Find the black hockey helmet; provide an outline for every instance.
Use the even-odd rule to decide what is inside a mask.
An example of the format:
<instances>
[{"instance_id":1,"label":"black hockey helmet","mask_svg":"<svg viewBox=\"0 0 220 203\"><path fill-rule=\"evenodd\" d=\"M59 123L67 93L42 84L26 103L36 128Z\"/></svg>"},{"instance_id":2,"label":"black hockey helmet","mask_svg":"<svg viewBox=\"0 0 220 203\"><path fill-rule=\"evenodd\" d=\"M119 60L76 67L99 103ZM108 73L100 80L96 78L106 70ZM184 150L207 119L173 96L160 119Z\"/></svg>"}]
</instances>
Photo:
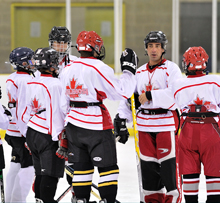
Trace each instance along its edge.
<instances>
[{"instance_id":1,"label":"black hockey helmet","mask_svg":"<svg viewBox=\"0 0 220 203\"><path fill-rule=\"evenodd\" d=\"M69 53L69 50L71 46L71 35L69 31L66 27L56 26L54 26L51 30L49 34L49 40L48 38L49 44L49 45L52 49L53 47L54 49L53 44L55 41L60 44L64 44L67 43L67 45L68 45L66 49L62 51L57 50L60 54L61 55L65 56L65 55Z\"/></svg>"},{"instance_id":2,"label":"black hockey helmet","mask_svg":"<svg viewBox=\"0 0 220 203\"><path fill-rule=\"evenodd\" d=\"M148 43L161 43L161 46L164 50L163 54L165 54L166 50L166 45L168 42L168 41L165 34L161 31L152 31L145 37L144 41L145 47L146 50L148 46Z\"/></svg>"},{"instance_id":3,"label":"black hockey helmet","mask_svg":"<svg viewBox=\"0 0 220 203\"><path fill-rule=\"evenodd\" d=\"M57 69L59 69L58 64L59 66L59 53L55 50L49 47L45 47L47 48L38 48L35 52L33 57L34 61L34 66L38 69L49 69L51 67Z\"/></svg>"},{"instance_id":4,"label":"black hockey helmet","mask_svg":"<svg viewBox=\"0 0 220 203\"><path fill-rule=\"evenodd\" d=\"M9 56L9 60L15 71L16 70L26 70L30 68L31 67L27 67L33 64L31 60L33 55L34 55L34 51L32 49L25 47L19 47L12 50L12 51ZM23 61L24 62L28 63L25 65L23 65Z\"/></svg>"}]
</instances>

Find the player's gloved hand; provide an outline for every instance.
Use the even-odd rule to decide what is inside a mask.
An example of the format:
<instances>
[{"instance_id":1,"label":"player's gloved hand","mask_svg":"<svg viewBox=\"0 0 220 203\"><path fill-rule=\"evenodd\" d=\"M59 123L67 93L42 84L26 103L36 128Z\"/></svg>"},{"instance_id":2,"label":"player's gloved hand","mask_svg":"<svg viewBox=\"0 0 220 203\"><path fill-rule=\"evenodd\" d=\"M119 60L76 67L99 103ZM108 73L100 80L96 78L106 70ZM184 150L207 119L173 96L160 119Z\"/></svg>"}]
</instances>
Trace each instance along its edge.
<instances>
[{"instance_id":1,"label":"player's gloved hand","mask_svg":"<svg viewBox=\"0 0 220 203\"><path fill-rule=\"evenodd\" d=\"M4 109L4 114L6 114L11 122L12 118L12 115L10 111L3 105L2 106Z\"/></svg>"},{"instance_id":2,"label":"player's gloved hand","mask_svg":"<svg viewBox=\"0 0 220 203\"><path fill-rule=\"evenodd\" d=\"M116 114L116 116L114 120L114 133L117 139L117 137L120 137L118 141L124 144L127 142L129 135L129 133L126 126L126 119L121 119L119 116L119 114Z\"/></svg>"},{"instance_id":3,"label":"player's gloved hand","mask_svg":"<svg viewBox=\"0 0 220 203\"><path fill-rule=\"evenodd\" d=\"M56 154L59 158L64 159L67 161L68 159L68 142L66 134L66 132L64 129L59 135L59 147L57 151L56 150Z\"/></svg>"},{"instance_id":4,"label":"player's gloved hand","mask_svg":"<svg viewBox=\"0 0 220 203\"><path fill-rule=\"evenodd\" d=\"M24 145L27 150L28 150L30 155L32 155L31 151L26 141L24 144Z\"/></svg>"},{"instance_id":5,"label":"player's gloved hand","mask_svg":"<svg viewBox=\"0 0 220 203\"><path fill-rule=\"evenodd\" d=\"M137 55L136 54L132 49L128 48L127 48L122 52L120 60L121 65L121 69L122 71L126 70L129 71L134 74L136 73L136 71L138 63L139 60Z\"/></svg>"}]
</instances>

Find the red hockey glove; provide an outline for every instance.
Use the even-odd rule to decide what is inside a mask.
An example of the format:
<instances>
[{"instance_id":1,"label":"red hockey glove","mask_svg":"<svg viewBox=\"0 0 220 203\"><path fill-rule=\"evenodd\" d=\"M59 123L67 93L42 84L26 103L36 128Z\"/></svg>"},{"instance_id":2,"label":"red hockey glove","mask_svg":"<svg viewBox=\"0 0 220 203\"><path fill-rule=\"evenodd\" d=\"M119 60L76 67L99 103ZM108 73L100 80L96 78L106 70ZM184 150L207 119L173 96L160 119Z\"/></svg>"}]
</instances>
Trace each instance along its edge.
<instances>
[{"instance_id":1,"label":"red hockey glove","mask_svg":"<svg viewBox=\"0 0 220 203\"><path fill-rule=\"evenodd\" d=\"M119 138L119 140L117 140L121 143L125 144L127 142L129 135L129 133L126 126L126 119L121 119L119 116L119 114L117 114L114 120L114 133L117 139L118 136Z\"/></svg>"},{"instance_id":2,"label":"red hockey glove","mask_svg":"<svg viewBox=\"0 0 220 203\"><path fill-rule=\"evenodd\" d=\"M68 142L65 130L63 130L59 135L59 147L57 151L56 150L56 154L59 158L64 159L67 161L68 159Z\"/></svg>"}]
</instances>

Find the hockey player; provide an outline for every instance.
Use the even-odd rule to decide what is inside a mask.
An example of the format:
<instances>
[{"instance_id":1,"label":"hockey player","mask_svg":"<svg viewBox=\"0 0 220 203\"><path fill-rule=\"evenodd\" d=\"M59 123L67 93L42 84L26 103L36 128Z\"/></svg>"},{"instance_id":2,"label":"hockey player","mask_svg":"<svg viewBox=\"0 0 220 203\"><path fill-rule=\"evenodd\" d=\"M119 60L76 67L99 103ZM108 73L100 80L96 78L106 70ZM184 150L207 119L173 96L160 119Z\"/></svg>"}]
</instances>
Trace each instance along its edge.
<instances>
[{"instance_id":1,"label":"hockey player","mask_svg":"<svg viewBox=\"0 0 220 203\"><path fill-rule=\"evenodd\" d=\"M9 110L4 107L0 104L0 128L4 130L6 130L7 129L9 124L9 120L11 120L11 114ZM4 170L5 166L4 153L2 144L1 135L0 138L0 174L3 168ZM1 88L0 86L0 100L2 96Z\"/></svg>"},{"instance_id":2,"label":"hockey player","mask_svg":"<svg viewBox=\"0 0 220 203\"><path fill-rule=\"evenodd\" d=\"M71 34L67 28L65 27L58 26L54 26L51 30L49 34L49 46L54 49L59 53L59 78L61 75L61 73L64 67L72 62L77 59L77 57L69 54L71 47Z\"/></svg>"},{"instance_id":3,"label":"hockey player","mask_svg":"<svg viewBox=\"0 0 220 203\"><path fill-rule=\"evenodd\" d=\"M10 111L9 111L4 107L0 104L0 127L1 129L5 129L5 130L7 129L9 124L9 120L11 119L11 115ZM0 135L0 179L1 191L3 186L4 188L4 181L3 170L5 167L4 151L3 149L1 137ZM0 89L0 99L1 97L1 87ZM4 199L5 198L1 199L3 203ZM4 191L2 191L0 192L4 194Z\"/></svg>"},{"instance_id":4,"label":"hockey player","mask_svg":"<svg viewBox=\"0 0 220 203\"><path fill-rule=\"evenodd\" d=\"M26 127L26 124L22 122L21 117L22 117L22 113L26 107L25 102L27 94L25 94L27 86L27 82L32 81L31 71L30 67L31 59L34 53L30 48L24 47L18 47L13 50L10 54L9 59L11 64L16 71L9 76L6 81L6 87L9 103L8 101L8 106L12 115L12 119L10 122L6 132L5 139L12 148L12 156L9 170L7 174L6 181L6 195L5 202L26 202L26 198L30 190L33 181L34 175L34 170L32 161L32 157L29 152L25 147L26 140L22 132Z\"/></svg>"},{"instance_id":5,"label":"hockey player","mask_svg":"<svg viewBox=\"0 0 220 203\"><path fill-rule=\"evenodd\" d=\"M64 170L64 159L61 159L56 156L56 152L58 148L58 137L64 127L64 115L60 109L61 82L57 77L57 73L59 62L59 54L53 49L48 47L44 48L40 48L36 50L33 58L35 67L41 72L41 76L33 79L32 81L28 83L28 90L27 95L30 95L27 99L27 108L23 115L23 120L27 123L28 127L26 137L27 143L32 153L33 161L36 175L34 187L35 193L35 198L44 202L50 203L55 202L54 198L58 182L58 178L63 176ZM34 115L30 119L30 113L34 111Z\"/></svg>"},{"instance_id":6,"label":"hockey player","mask_svg":"<svg viewBox=\"0 0 220 203\"><path fill-rule=\"evenodd\" d=\"M179 67L174 63L164 58L167 41L165 34L161 31L151 31L144 40L146 54L149 58L149 62L139 67L136 73L136 78L137 84L135 92L139 95L138 99L140 103L139 109L137 112L137 127L139 139L140 162L142 181L142 195L141 202L151 203L159 203L164 202L169 203L173 202L177 203L181 202L181 187L180 176L178 172L177 145L177 135L174 134L177 130L178 120L174 98L171 91L172 83L175 79L182 77ZM118 113L114 120L116 134L121 137L120 141L123 143L126 142L128 135L126 128L126 120L131 123L132 119L132 113L130 108L125 101L121 101L118 109Z\"/></svg>"},{"instance_id":7,"label":"hockey player","mask_svg":"<svg viewBox=\"0 0 220 203\"><path fill-rule=\"evenodd\" d=\"M180 172L183 176L183 190L186 203L193 202L198 202L199 184L199 178L201 171L201 163L204 165L204 173L206 178L207 202L220 202L220 163L219 159L220 155L220 131L219 127L220 99L220 80L219 76L213 75L206 75L204 72L206 71L208 60L208 56L205 50L201 47L189 47L183 55L183 68L187 76L188 77L176 80L173 86L173 94L182 112L181 121L182 119L181 132L179 138L179 162Z\"/></svg>"},{"instance_id":8,"label":"hockey player","mask_svg":"<svg viewBox=\"0 0 220 203\"><path fill-rule=\"evenodd\" d=\"M70 66L66 67L63 77L63 93L61 98L63 103L63 108L66 113L70 106L70 111L66 117L66 131L68 142L68 150L69 154L68 159L74 163L74 168L73 187L76 197L74 202L89 202L92 182L92 178L94 171L94 166L98 167L98 171L100 176L98 187L102 202L115 202L117 191L117 184L119 169L117 164L115 138L112 132L113 124L109 113L102 101L107 98L114 100L128 99L132 94L136 85L134 76L136 71L137 61L137 55L130 49L126 49L121 58L121 64L123 73L120 79L115 78L113 69L101 61L105 56L105 51L102 38L95 31L81 31L77 38L77 48L81 57L73 62Z\"/></svg>"},{"instance_id":9,"label":"hockey player","mask_svg":"<svg viewBox=\"0 0 220 203\"><path fill-rule=\"evenodd\" d=\"M65 27L58 26L54 26L51 30L49 34L49 45L50 47L55 49L59 54L59 78L62 79L63 71L65 67L65 66L69 66L72 62L78 58L79 57L74 56L69 54L71 47L71 34L67 28ZM70 185L72 185L72 179L71 177L67 175L66 177L69 184ZM71 163L66 162L66 164L67 164L73 168L73 164ZM74 197L74 192L72 188L72 193Z\"/></svg>"}]
</instances>

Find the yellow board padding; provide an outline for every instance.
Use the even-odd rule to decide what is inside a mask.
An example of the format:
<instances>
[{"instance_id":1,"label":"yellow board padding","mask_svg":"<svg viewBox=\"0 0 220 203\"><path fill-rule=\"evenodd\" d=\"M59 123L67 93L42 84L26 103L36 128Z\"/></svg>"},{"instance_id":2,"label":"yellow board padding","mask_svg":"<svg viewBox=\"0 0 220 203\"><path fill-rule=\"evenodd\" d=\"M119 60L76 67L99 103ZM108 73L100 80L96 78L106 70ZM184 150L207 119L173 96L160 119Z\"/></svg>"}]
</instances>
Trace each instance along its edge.
<instances>
[{"instance_id":1,"label":"yellow board padding","mask_svg":"<svg viewBox=\"0 0 220 203\"><path fill-rule=\"evenodd\" d=\"M1 139L4 139L6 131L7 130L4 130L0 129L0 133Z\"/></svg>"}]
</instances>

